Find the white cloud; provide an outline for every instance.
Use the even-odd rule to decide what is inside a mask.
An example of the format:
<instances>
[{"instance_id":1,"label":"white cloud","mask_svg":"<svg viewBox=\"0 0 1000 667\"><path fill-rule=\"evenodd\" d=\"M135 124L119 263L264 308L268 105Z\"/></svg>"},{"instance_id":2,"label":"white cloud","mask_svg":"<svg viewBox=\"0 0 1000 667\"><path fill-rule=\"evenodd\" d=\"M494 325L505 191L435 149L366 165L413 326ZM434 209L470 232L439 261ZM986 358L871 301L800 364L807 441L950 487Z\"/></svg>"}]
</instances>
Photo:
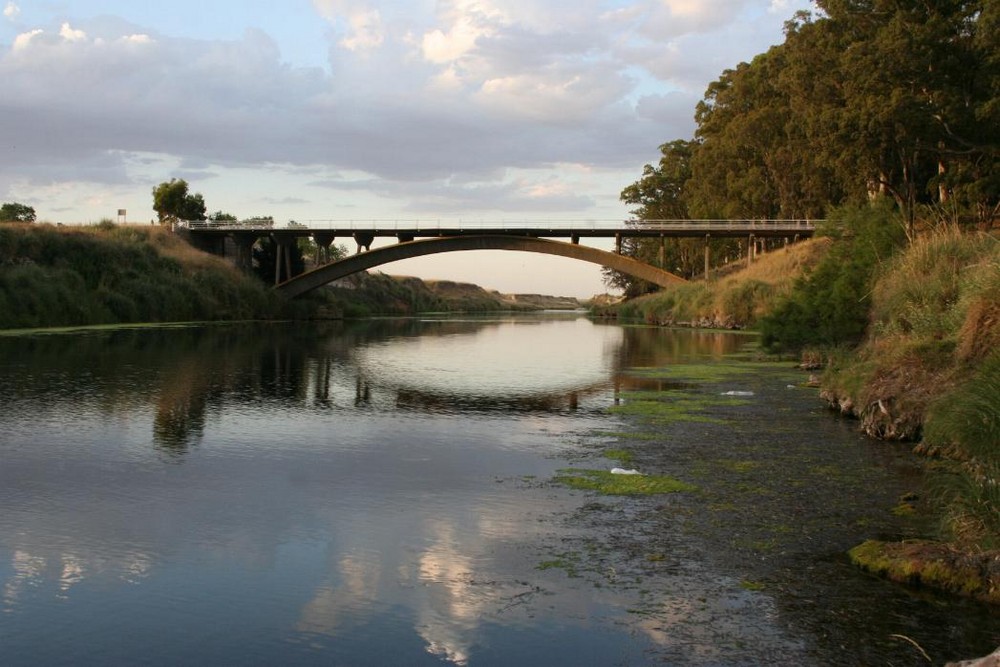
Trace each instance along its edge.
<instances>
[{"instance_id":1,"label":"white cloud","mask_svg":"<svg viewBox=\"0 0 1000 667\"><path fill-rule=\"evenodd\" d=\"M66 41L73 42L85 41L87 37L86 33L81 30L76 30L71 27L69 23L62 23L59 35Z\"/></svg>"},{"instance_id":2,"label":"white cloud","mask_svg":"<svg viewBox=\"0 0 1000 667\"><path fill-rule=\"evenodd\" d=\"M19 6L12 1L7 2L3 12L4 17L10 20L16 19L19 15L21 10Z\"/></svg>"},{"instance_id":3,"label":"white cloud","mask_svg":"<svg viewBox=\"0 0 1000 667\"><path fill-rule=\"evenodd\" d=\"M361 2L353 0L313 0L313 5L319 14L344 35L338 40L337 44L350 52L366 52L381 46L386 38L386 31L381 12Z\"/></svg>"},{"instance_id":4,"label":"white cloud","mask_svg":"<svg viewBox=\"0 0 1000 667\"><path fill-rule=\"evenodd\" d=\"M339 42L343 47L351 51L361 51L373 49L381 45L385 38L380 13L376 10L362 10L351 13L348 17L351 33Z\"/></svg>"},{"instance_id":5,"label":"white cloud","mask_svg":"<svg viewBox=\"0 0 1000 667\"><path fill-rule=\"evenodd\" d=\"M52 22L55 29L23 31L0 57L0 78L5 85L4 123L0 124L0 145L14 147L13 159L0 164L0 196L10 183L86 180L118 188L154 168L139 167L130 155L158 155L177 163L202 165L203 178L229 170L274 169L300 185L328 179L330 173L351 173L351 183L336 182L336 206L348 206L366 196L420 213L475 211L586 211L606 200L617 205L617 194L643 163L656 159L659 143L691 136L694 105L709 81L753 52L739 49L769 24L741 19L740 8L753 3L761 16L773 0L720 0L702 5L691 0L630 0L609 11L602 0L440 0L432 13L354 0L313 0L317 10L330 24L330 71L287 65L274 36L251 29L235 40L169 37L113 17ZM590 179L549 179L552 170L566 168L594 170ZM290 190L274 197L281 202L310 198ZM619 180L603 192L599 181L610 173ZM770 18L770 30L780 36L778 18ZM709 31L715 19L724 32Z\"/></svg>"},{"instance_id":6,"label":"white cloud","mask_svg":"<svg viewBox=\"0 0 1000 667\"><path fill-rule=\"evenodd\" d=\"M35 37L44 33L43 29L37 29L17 35L14 40L12 47L12 51L16 52L25 50Z\"/></svg>"},{"instance_id":7,"label":"white cloud","mask_svg":"<svg viewBox=\"0 0 1000 667\"><path fill-rule=\"evenodd\" d=\"M124 42L132 44L150 44L154 41L148 34L133 34L119 38Z\"/></svg>"},{"instance_id":8,"label":"white cloud","mask_svg":"<svg viewBox=\"0 0 1000 667\"><path fill-rule=\"evenodd\" d=\"M449 27L447 33L440 29L436 29L425 34L421 43L422 54L428 61L438 64L450 63L464 56L474 48L479 38L493 33L490 29L476 24L470 17L461 17L456 23Z\"/></svg>"}]
</instances>

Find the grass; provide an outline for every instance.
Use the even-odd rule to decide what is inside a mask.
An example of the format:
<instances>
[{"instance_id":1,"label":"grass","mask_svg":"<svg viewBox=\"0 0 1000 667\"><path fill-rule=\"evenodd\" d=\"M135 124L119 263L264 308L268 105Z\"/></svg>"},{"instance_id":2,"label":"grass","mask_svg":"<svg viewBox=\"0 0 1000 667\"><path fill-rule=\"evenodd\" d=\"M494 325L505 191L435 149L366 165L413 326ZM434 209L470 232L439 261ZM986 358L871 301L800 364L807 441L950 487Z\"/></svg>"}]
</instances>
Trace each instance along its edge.
<instances>
[{"instance_id":1,"label":"grass","mask_svg":"<svg viewBox=\"0 0 1000 667\"><path fill-rule=\"evenodd\" d=\"M1000 352L995 351L980 366L970 382L939 398L928 410L923 447L947 452L959 461L953 474L941 477L939 499L946 507L946 530L954 540L971 541L985 548L1000 549Z\"/></svg>"},{"instance_id":2,"label":"grass","mask_svg":"<svg viewBox=\"0 0 1000 667\"><path fill-rule=\"evenodd\" d=\"M696 281L662 290L656 293L620 304L609 311L622 320L637 320L658 324L688 323L729 328L751 328L778 300L791 291L796 276L800 275L805 267L812 265L828 250L830 239L812 239L764 254L752 264L710 283Z\"/></svg>"},{"instance_id":3,"label":"grass","mask_svg":"<svg viewBox=\"0 0 1000 667\"><path fill-rule=\"evenodd\" d=\"M87 227L60 227L37 225L0 225L0 329L22 329L128 323L291 318L294 310L258 281L241 273L222 259L195 250L167 230L154 226L124 226L105 224Z\"/></svg>"}]
</instances>

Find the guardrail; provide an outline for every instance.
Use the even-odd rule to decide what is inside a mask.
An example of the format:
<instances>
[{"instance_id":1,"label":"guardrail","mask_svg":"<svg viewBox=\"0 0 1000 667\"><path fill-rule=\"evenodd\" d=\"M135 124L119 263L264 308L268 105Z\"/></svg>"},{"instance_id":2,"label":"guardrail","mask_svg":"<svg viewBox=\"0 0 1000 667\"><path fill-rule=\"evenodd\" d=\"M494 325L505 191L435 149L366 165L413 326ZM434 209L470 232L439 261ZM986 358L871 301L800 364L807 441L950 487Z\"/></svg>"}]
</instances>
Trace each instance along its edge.
<instances>
[{"instance_id":1,"label":"guardrail","mask_svg":"<svg viewBox=\"0 0 1000 667\"><path fill-rule=\"evenodd\" d=\"M707 233L723 231L767 232L786 231L812 232L821 220L795 219L738 220L718 219L678 220L503 220L499 221L467 220L442 221L438 220L401 220L395 219L290 221L284 224L259 219L240 221L179 221L177 225L193 230L216 231L260 231L283 230L391 232L430 232L455 231L476 232L526 230L536 230L568 233L593 231L610 232L618 231L625 232L640 230L650 232L703 231Z\"/></svg>"}]
</instances>

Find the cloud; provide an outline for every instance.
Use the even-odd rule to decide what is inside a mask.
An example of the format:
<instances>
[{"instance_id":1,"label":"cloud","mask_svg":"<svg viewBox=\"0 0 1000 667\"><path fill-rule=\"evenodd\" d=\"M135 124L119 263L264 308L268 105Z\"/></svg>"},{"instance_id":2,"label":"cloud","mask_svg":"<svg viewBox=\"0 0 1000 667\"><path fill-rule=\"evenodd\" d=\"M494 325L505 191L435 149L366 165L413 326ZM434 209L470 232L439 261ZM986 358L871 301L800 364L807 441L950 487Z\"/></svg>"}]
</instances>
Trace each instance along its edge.
<instances>
[{"instance_id":1,"label":"cloud","mask_svg":"<svg viewBox=\"0 0 1000 667\"><path fill-rule=\"evenodd\" d=\"M33 38L44 33L43 29L36 29L17 35L15 38L12 47L12 52L23 51L28 47Z\"/></svg>"},{"instance_id":2,"label":"cloud","mask_svg":"<svg viewBox=\"0 0 1000 667\"><path fill-rule=\"evenodd\" d=\"M585 210L603 197L616 199L622 183L597 196L594 179L547 180L547 170L571 167L609 173L632 168L637 174L663 141L691 137L693 107L707 83L740 60L739 43L718 37L736 31L743 43L768 28L766 21L745 19L739 12L753 4L765 15L769 0L634 0L609 11L601 0L442 0L431 13L354 0L313 0L314 8L330 26L329 69L289 66L273 36L253 28L234 39L177 38L114 17L62 21L20 33L0 56L0 77L4 82L0 144L12 159L0 165L0 192L14 180L44 183L58 177L120 185L140 168L132 155L175 156L213 176L227 168L278 168L305 183L327 181L329 173L351 173L351 181L336 180L337 189L392 199L410 210Z\"/></svg>"},{"instance_id":3,"label":"cloud","mask_svg":"<svg viewBox=\"0 0 1000 667\"><path fill-rule=\"evenodd\" d=\"M16 19L19 15L21 11L19 6L12 1L8 1L5 6L3 12L4 17L12 21Z\"/></svg>"},{"instance_id":4,"label":"cloud","mask_svg":"<svg viewBox=\"0 0 1000 667\"><path fill-rule=\"evenodd\" d=\"M59 35L66 41L75 42L87 40L87 36L85 32L81 30L76 30L71 27L69 23L63 23L61 27Z\"/></svg>"}]
</instances>

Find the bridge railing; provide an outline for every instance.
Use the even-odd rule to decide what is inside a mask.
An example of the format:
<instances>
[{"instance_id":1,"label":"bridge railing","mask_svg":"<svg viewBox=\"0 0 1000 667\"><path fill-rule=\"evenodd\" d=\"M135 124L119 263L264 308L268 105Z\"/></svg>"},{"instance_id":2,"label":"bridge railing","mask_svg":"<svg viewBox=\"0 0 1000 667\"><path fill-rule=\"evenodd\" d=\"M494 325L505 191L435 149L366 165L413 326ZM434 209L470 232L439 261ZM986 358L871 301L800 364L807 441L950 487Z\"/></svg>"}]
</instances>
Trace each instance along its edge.
<instances>
[{"instance_id":1,"label":"bridge railing","mask_svg":"<svg viewBox=\"0 0 1000 667\"><path fill-rule=\"evenodd\" d=\"M794 231L813 232L819 220L803 219L709 219L687 220L676 219L652 220L467 220L460 219L448 221L436 220L365 219L290 221L284 224L265 219L249 219L240 221L182 221L176 224L192 230L230 231L313 230L408 232L437 232L450 230L496 232L507 230L549 230L554 232L636 230L672 232L677 231L731 232L736 231L755 232Z\"/></svg>"}]
</instances>

